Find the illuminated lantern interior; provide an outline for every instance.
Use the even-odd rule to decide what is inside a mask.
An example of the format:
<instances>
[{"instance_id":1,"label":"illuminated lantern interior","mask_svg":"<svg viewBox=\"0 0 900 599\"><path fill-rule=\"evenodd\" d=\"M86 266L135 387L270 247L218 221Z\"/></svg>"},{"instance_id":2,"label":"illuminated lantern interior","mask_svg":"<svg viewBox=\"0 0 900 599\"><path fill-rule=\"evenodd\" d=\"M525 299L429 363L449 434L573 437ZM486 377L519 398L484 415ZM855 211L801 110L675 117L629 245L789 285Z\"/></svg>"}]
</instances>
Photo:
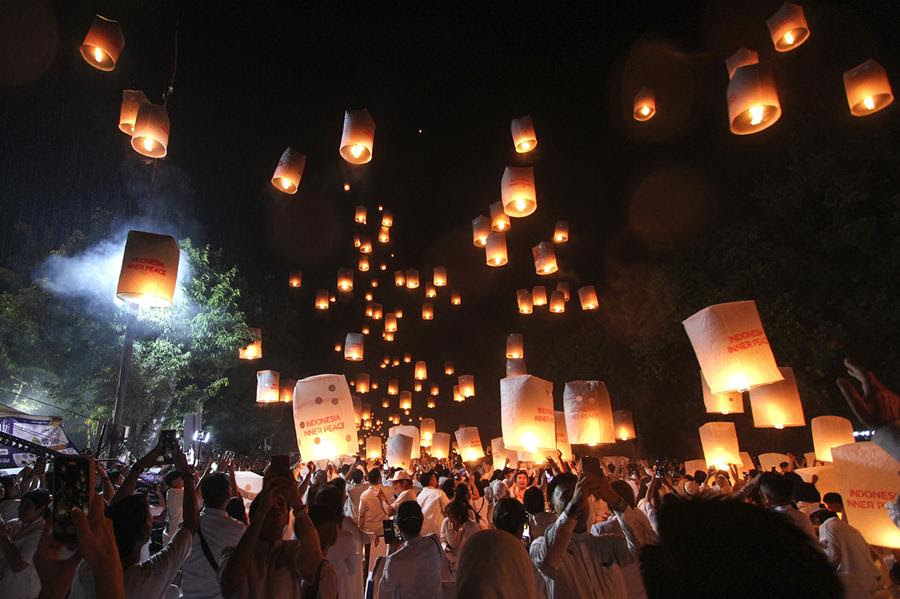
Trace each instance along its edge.
<instances>
[{"instance_id":1,"label":"illuminated lantern interior","mask_svg":"<svg viewBox=\"0 0 900 599\"><path fill-rule=\"evenodd\" d=\"M433 382L430 386L430 395L433 396L438 396L440 393L440 389L438 384L434 383Z\"/></svg>"},{"instance_id":2,"label":"illuminated lantern interior","mask_svg":"<svg viewBox=\"0 0 900 599\"><path fill-rule=\"evenodd\" d=\"M475 395L475 379L474 375L459 375L458 380L460 393L466 398L471 397Z\"/></svg>"},{"instance_id":3,"label":"illuminated lantern interior","mask_svg":"<svg viewBox=\"0 0 900 599\"><path fill-rule=\"evenodd\" d=\"M394 272L394 278L395 286L400 287L405 286L406 282L404 271L399 270Z\"/></svg>"},{"instance_id":4,"label":"illuminated lantern interior","mask_svg":"<svg viewBox=\"0 0 900 599\"><path fill-rule=\"evenodd\" d=\"M114 69L125 44L125 40L119 22L105 18L96 14L80 48L81 55L88 64L102 71L110 71Z\"/></svg>"},{"instance_id":5,"label":"illuminated lantern interior","mask_svg":"<svg viewBox=\"0 0 900 599\"><path fill-rule=\"evenodd\" d=\"M511 359L524 358L524 338L522 334L512 333L508 335L506 343L506 358Z\"/></svg>"},{"instance_id":6,"label":"illuminated lantern interior","mask_svg":"<svg viewBox=\"0 0 900 599\"><path fill-rule=\"evenodd\" d=\"M481 215L472 220L473 245L477 247L485 247L487 240L487 238L492 229L491 224L491 219L485 216Z\"/></svg>"},{"instance_id":7,"label":"illuminated lantern interior","mask_svg":"<svg viewBox=\"0 0 900 599\"><path fill-rule=\"evenodd\" d=\"M442 266L436 266L433 270L433 285L436 287L441 287L446 286L448 281L447 272L446 268Z\"/></svg>"},{"instance_id":8,"label":"illuminated lantern interior","mask_svg":"<svg viewBox=\"0 0 900 599\"><path fill-rule=\"evenodd\" d=\"M238 354L239 359L246 360L252 360L262 358L262 336L260 328L250 327L249 331L254 340L246 346L239 349Z\"/></svg>"},{"instance_id":9,"label":"illuminated lantern interior","mask_svg":"<svg viewBox=\"0 0 900 599\"><path fill-rule=\"evenodd\" d=\"M365 446L366 450L366 459L370 460L377 459L381 459L382 455L382 442L380 437L367 437Z\"/></svg>"},{"instance_id":10,"label":"illuminated lantern interior","mask_svg":"<svg viewBox=\"0 0 900 599\"><path fill-rule=\"evenodd\" d=\"M704 404L707 413L716 413L725 414L744 413L743 397L741 392L728 392L715 394L711 392L701 372L701 384Z\"/></svg>"},{"instance_id":11,"label":"illuminated lantern interior","mask_svg":"<svg viewBox=\"0 0 900 599\"><path fill-rule=\"evenodd\" d=\"M361 224L366 224L367 215L367 211L366 206L362 205L357 205L355 208L354 222Z\"/></svg>"},{"instance_id":12,"label":"illuminated lantern interior","mask_svg":"<svg viewBox=\"0 0 900 599\"><path fill-rule=\"evenodd\" d=\"M430 302L424 302L422 308L422 320L433 320L434 316L433 304Z\"/></svg>"},{"instance_id":13,"label":"illuminated lantern interior","mask_svg":"<svg viewBox=\"0 0 900 599\"><path fill-rule=\"evenodd\" d=\"M518 310L520 314L531 314L533 311L533 305L531 293L526 289L518 289L516 293Z\"/></svg>"},{"instance_id":14,"label":"illuminated lantern interior","mask_svg":"<svg viewBox=\"0 0 900 599\"><path fill-rule=\"evenodd\" d=\"M474 462L484 458L484 453L480 438L479 432L477 427L461 427L455 433L458 446L458 451L464 462Z\"/></svg>"},{"instance_id":15,"label":"illuminated lantern interior","mask_svg":"<svg viewBox=\"0 0 900 599\"><path fill-rule=\"evenodd\" d=\"M705 460L707 466L722 470L728 471L730 464L741 465L742 461L740 454L737 435L734 423L730 422L709 422L699 427L699 432Z\"/></svg>"},{"instance_id":16,"label":"illuminated lantern interior","mask_svg":"<svg viewBox=\"0 0 900 599\"><path fill-rule=\"evenodd\" d=\"M501 411L501 422L504 445L507 449L532 453L541 449L555 451L556 444L555 425L552 391L552 383L531 375L524 375L504 378L500 380Z\"/></svg>"},{"instance_id":17,"label":"illuminated lantern interior","mask_svg":"<svg viewBox=\"0 0 900 599\"><path fill-rule=\"evenodd\" d=\"M257 382L256 403L274 403L279 401L280 397L280 386L279 382L280 376L279 372L271 370L263 370L257 372Z\"/></svg>"},{"instance_id":18,"label":"illuminated lantern interior","mask_svg":"<svg viewBox=\"0 0 900 599\"><path fill-rule=\"evenodd\" d=\"M464 402L466 398L460 390L459 385L454 385L452 392L454 402Z\"/></svg>"},{"instance_id":19,"label":"illuminated lantern interior","mask_svg":"<svg viewBox=\"0 0 900 599\"><path fill-rule=\"evenodd\" d=\"M364 357L364 336L360 333L354 333L352 332L347 334L344 345L344 356L347 361L362 361Z\"/></svg>"},{"instance_id":20,"label":"illuminated lantern interior","mask_svg":"<svg viewBox=\"0 0 900 599\"><path fill-rule=\"evenodd\" d=\"M554 228L553 241L558 244L566 243L569 239L569 225L568 221L557 221Z\"/></svg>"},{"instance_id":21,"label":"illuminated lantern interior","mask_svg":"<svg viewBox=\"0 0 900 599\"><path fill-rule=\"evenodd\" d=\"M494 469L502 469L506 466L514 470L518 469L518 465L517 452L507 450L504 445L502 437L498 437L491 440L491 451Z\"/></svg>"},{"instance_id":22,"label":"illuminated lantern interior","mask_svg":"<svg viewBox=\"0 0 900 599\"><path fill-rule=\"evenodd\" d=\"M149 102L143 91L127 89L122 91L122 100L120 108L119 127L120 130L130 136L133 136L134 127L138 111L141 105Z\"/></svg>"},{"instance_id":23,"label":"illuminated lantern interior","mask_svg":"<svg viewBox=\"0 0 900 599\"><path fill-rule=\"evenodd\" d=\"M491 232L488 236L486 246L486 265L496 267L507 265L508 259L505 234L501 232Z\"/></svg>"},{"instance_id":24,"label":"illuminated lantern interior","mask_svg":"<svg viewBox=\"0 0 900 599\"><path fill-rule=\"evenodd\" d=\"M615 428L611 400L605 383L597 380L579 380L566 382L563 394L563 412L565 416L568 439L571 444L595 445L615 442Z\"/></svg>"},{"instance_id":25,"label":"illuminated lantern interior","mask_svg":"<svg viewBox=\"0 0 900 599\"><path fill-rule=\"evenodd\" d=\"M403 354L403 362L406 363L411 363L412 359L412 357L411 353L407 352Z\"/></svg>"},{"instance_id":26,"label":"illuminated lantern interior","mask_svg":"<svg viewBox=\"0 0 900 599\"><path fill-rule=\"evenodd\" d=\"M489 207L491 216L491 230L497 232L504 232L510 229L511 223L509 216L504 211L502 202L493 202Z\"/></svg>"},{"instance_id":27,"label":"illuminated lantern interior","mask_svg":"<svg viewBox=\"0 0 900 599\"><path fill-rule=\"evenodd\" d=\"M864 116L877 112L890 105L894 99L891 86L885 69L875 60L870 59L843 73L843 79L848 105L853 116Z\"/></svg>"},{"instance_id":28,"label":"illuminated lantern interior","mask_svg":"<svg viewBox=\"0 0 900 599\"><path fill-rule=\"evenodd\" d=\"M453 375L455 371L453 363L454 362L448 361L444 363L444 371L445 375L449 376Z\"/></svg>"},{"instance_id":29,"label":"illuminated lantern interior","mask_svg":"<svg viewBox=\"0 0 900 599\"><path fill-rule=\"evenodd\" d=\"M770 63L758 63L737 68L728 84L727 97L730 131L738 135L754 134L768 128L780 118L782 111Z\"/></svg>"},{"instance_id":30,"label":"illuminated lantern interior","mask_svg":"<svg viewBox=\"0 0 900 599\"><path fill-rule=\"evenodd\" d=\"M366 109L346 111L344 117L343 131L340 146L340 155L348 162L355 165L359 165L367 163L372 160L374 143L375 123Z\"/></svg>"},{"instance_id":31,"label":"illuminated lantern interior","mask_svg":"<svg viewBox=\"0 0 900 599\"><path fill-rule=\"evenodd\" d=\"M538 275L548 275L557 272L558 268L554 248L552 244L547 242L541 242L532 248L535 265L535 270Z\"/></svg>"},{"instance_id":32,"label":"illuminated lantern interior","mask_svg":"<svg viewBox=\"0 0 900 599\"><path fill-rule=\"evenodd\" d=\"M381 226L389 228L393 225L393 217L392 212L385 210L382 213L381 222Z\"/></svg>"},{"instance_id":33,"label":"illuminated lantern interior","mask_svg":"<svg viewBox=\"0 0 900 599\"><path fill-rule=\"evenodd\" d=\"M636 434L634 426L632 412L625 410L617 410L613 412L614 427L616 439L620 441L630 440L636 438Z\"/></svg>"},{"instance_id":34,"label":"illuminated lantern interior","mask_svg":"<svg viewBox=\"0 0 900 599\"><path fill-rule=\"evenodd\" d=\"M387 227L381 227L379 231L378 240L381 244L386 244L390 242L390 229Z\"/></svg>"},{"instance_id":35,"label":"illuminated lantern interior","mask_svg":"<svg viewBox=\"0 0 900 599\"><path fill-rule=\"evenodd\" d=\"M551 313L561 313L565 312L565 295L564 291L560 290L554 290L551 294L549 308Z\"/></svg>"},{"instance_id":36,"label":"illuminated lantern interior","mask_svg":"<svg viewBox=\"0 0 900 599\"><path fill-rule=\"evenodd\" d=\"M427 408L428 408L432 409L436 407L436 403L434 399L428 399L426 403Z\"/></svg>"},{"instance_id":37,"label":"illuminated lantern interior","mask_svg":"<svg viewBox=\"0 0 900 599\"><path fill-rule=\"evenodd\" d=\"M414 376L415 380L423 381L427 379L427 366L425 361L417 361L414 368Z\"/></svg>"},{"instance_id":38,"label":"illuminated lantern interior","mask_svg":"<svg viewBox=\"0 0 900 599\"><path fill-rule=\"evenodd\" d=\"M547 305L548 299L546 288L544 285L540 285L532 287L532 294L533 306L537 307Z\"/></svg>"},{"instance_id":39,"label":"illuminated lantern interior","mask_svg":"<svg viewBox=\"0 0 900 599\"><path fill-rule=\"evenodd\" d=\"M281 379L280 384L280 395L279 399L281 403L291 403L293 400L293 392L297 381L294 379Z\"/></svg>"},{"instance_id":40,"label":"illuminated lantern interior","mask_svg":"<svg viewBox=\"0 0 900 599\"><path fill-rule=\"evenodd\" d=\"M655 96L652 90L646 87L642 87L636 94L633 101L633 118L638 121L642 122L650 120L655 116L656 108Z\"/></svg>"},{"instance_id":41,"label":"illuminated lantern interior","mask_svg":"<svg viewBox=\"0 0 900 599\"><path fill-rule=\"evenodd\" d=\"M792 50L805 42L811 34L802 7L786 1L773 15L766 20L766 24L769 30L775 49L780 52L786 52Z\"/></svg>"},{"instance_id":42,"label":"illuminated lantern interior","mask_svg":"<svg viewBox=\"0 0 900 599\"><path fill-rule=\"evenodd\" d=\"M354 275L352 269L340 268L337 275L337 287L340 292L349 292L353 290L354 281L353 280Z\"/></svg>"},{"instance_id":43,"label":"illuminated lantern interior","mask_svg":"<svg viewBox=\"0 0 900 599\"><path fill-rule=\"evenodd\" d=\"M167 235L131 230L127 236L116 292L118 298L127 302L150 308L170 307L173 303L177 282L180 254L179 246L174 238Z\"/></svg>"},{"instance_id":44,"label":"illuminated lantern interior","mask_svg":"<svg viewBox=\"0 0 900 599\"><path fill-rule=\"evenodd\" d=\"M848 444L855 443L856 439L853 435L853 425L848 419L837 416L826 415L812 418L810 423L816 459L825 462L833 462L832 448Z\"/></svg>"},{"instance_id":45,"label":"illuminated lantern interior","mask_svg":"<svg viewBox=\"0 0 900 599\"><path fill-rule=\"evenodd\" d=\"M393 396L398 395L399 391L399 384L398 379L391 379L388 381L387 394Z\"/></svg>"},{"instance_id":46,"label":"illuminated lantern interior","mask_svg":"<svg viewBox=\"0 0 900 599\"><path fill-rule=\"evenodd\" d=\"M288 279L289 286L293 288L300 288L302 285L302 271L297 270L291 272Z\"/></svg>"},{"instance_id":47,"label":"illuminated lantern interior","mask_svg":"<svg viewBox=\"0 0 900 599\"><path fill-rule=\"evenodd\" d=\"M406 287L409 289L414 289L419 287L419 274L418 270L414 269L408 269L406 272Z\"/></svg>"},{"instance_id":48,"label":"illuminated lantern interior","mask_svg":"<svg viewBox=\"0 0 900 599\"><path fill-rule=\"evenodd\" d=\"M365 254L372 254L372 245L371 241L367 235L360 235L360 242L359 249L360 253Z\"/></svg>"},{"instance_id":49,"label":"illuminated lantern interior","mask_svg":"<svg viewBox=\"0 0 900 599\"><path fill-rule=\"evenodd\" d=\"M411 392L407 391L401 391L399 397L399 408L403 410L412 410L412 396Z\"/></svg>"},{"instance_id":50,"label":"illuminated lantern interior","mask_svg":"<svg viewBox=\"0 0 900 599\"><path fill-rule=\"evenodd\" d=\"M452 291L450 295L450 304L456 306L461 305L461 295L460 293L456 291Z\"/></svg>"},{"instance_id":51,"label":"illuminated lantern interior","mask_svg":"<svg viewBox=\"0 0 900 599\"><path fill-rule=\"evenodd\" d=\"M297 192L305 167L306 156L288 147L283 153L277 165L271 180L272 185L278 190L288 194L294 194Z\"/></svg>"},{"instance_id":52,"label":"illuminated lantern interior","mask_svg":"<svg viewBox=\"0 0 900 599\"><path fill-rule=\"evenodd\" d=\"M166 156L170 128L169 117L165 106L147 102L140 105L136 117L131 143L133 149L140 154L152 158L162 158Z\"/></svg>"},{"instance_id":53,"label":"illuminated lantern interior","mask_svg":"<svg viewBox=\"0 0 900 599\"><path fill-rule=\"evenodd\" d=\"M426 282L426 287L425 296L428 298L433 298L437 296L437 292L435 286L430 282Z\"/></svg>"},{"instance_id":54,"label":"illuminated lantern interior","mask_svg":"<svg viewBox=\"0 0 900 599\"><path fill-rule=\"evenodd\" d=\"M356 375L355 383L354 387L356 392L361 394L368 393L370 388L370 374L362 372Z\"/></svg>"},{"instance_id":55,"label":"illuminated lantern interior","mask_svg":"<svg viewBox=\"0 0 900 599\"><path fill-rule=\"evenodd\" d=\"M420 432L418 427L410 425L400 425L389 428L389 438L394 436L401 435L407 436L413 440L412 443L410 457L417 460L420 456Z\"/></svg>"},{"instance_id":56,"label":"illuminated lantern interior","mask_svg":"<svg viewBox=\"0 0 900 599\"><path fill-rule=\"evenodd\" d=\"M423 447L431 447L433 436L436 431L436 426L434 418L422 418L420 422L420 445Z\"/></svg>"},{"instance_id":57,"label":"illuminated lantern interior","mask_svg":"<svg viewBox=\"0 0 900 599\"><path fill-rule=\"evenodd\" d=\"M592 285L580 287L578 290L579 299L582 309L586 311L595 310L599 307L599 301L595 287Z\"/></svg>"},{"instance_id":58,"label":"illuminated lantern interior","mask_svg":"<svg viewBox=\"0 0 900 599\"><path fill-rule=\"evenodd\" d=\"M343 456L352 456L357 454L359 450L356 429L354 425L355 415L354 404L346 379L341 375L328 374L309 377L297 382L293 407L294 425L297 438L298 450L305 460L315 461L326 460L338 461Z\"/></svg>"},{"instance_id":59,"label":"illuminated lantern interior","mask_svg":"<svg viewBox=\"0 0 900 599\"><path fill-rule=\"evenodd\" d=\"M315 308L319 310L328 310L330 305L329 293L327 289L320 289L316 291L315 302Z\"/></svg>"},{"instance_id":60,"label":"illuminated lantern interior","mask_svg":"<svg viewBox=\"0 0 900 599\"><path fill-rule=\"evenodd\" d=\"M391 313L384 314L384 328L385 332L397 332L397 320L395 315Z\"/></svg>"},{"instance_id":61,"label":"illuminated lantern interior","mask_svg":"<svg viewBox=\"0 0 900 599\"><path fill-rule=\"evenodd\" d=\"M438 459L445 459L449 457L451 437L449 433L435 432L432 437L431 446L431 457Z\"/></svg>"},{"instance_id":62,"label":"illuminated lantern interior","mask_svg":"<svg viewBox=\"0 0 900 599\"><path fill-rule=\"evenodd\" d=\"M771 384L753 388L750 392L750 404L755 428L779 428L803 426L806 424L800 396L793 370L788 367L779 367L783 380Z\"/></svg>"},{"instance_id":63,"label":"illuminated lantern interior","mask_svg":"<svg viewBox=\"0 0 900 599\"><path fill-rule=\"evenodd\" d=\"M527 153L533 150L537 145L537 138L531 117L527 115L522 117L512 119L511 124L511 132L516 152L519 153Z\"/></svg>"},{"instance_id":64,"label":"illuminated lantern interior","mask_svg":"<svg viewBox=\"0 0 900 599\"><path fill-rule=\"evenodd\" d=\"M537 204L533 167L513 167L507 166L504 171L501 181L501 199L504 211L511 217L525 217L535 212Z\"/></svg>"}]
</instances>

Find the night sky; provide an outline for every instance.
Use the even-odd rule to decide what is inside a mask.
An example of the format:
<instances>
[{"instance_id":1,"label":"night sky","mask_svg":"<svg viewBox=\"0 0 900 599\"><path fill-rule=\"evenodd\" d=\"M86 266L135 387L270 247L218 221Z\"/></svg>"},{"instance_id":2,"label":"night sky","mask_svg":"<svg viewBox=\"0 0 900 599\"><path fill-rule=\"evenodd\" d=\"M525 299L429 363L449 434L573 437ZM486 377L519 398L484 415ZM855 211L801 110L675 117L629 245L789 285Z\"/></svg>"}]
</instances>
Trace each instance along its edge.
<instances>
[{"instance_id":1,"label":"night sky","mask_svg":"<svg viewBox=\"0 0 900 599\"><path fill-rule=\"evenodd\" d=\"M781 2L594 2L559 6L554 3L379 3L378 10L355 3L309 3L75 2L13 1L15 18L0 17L0 209L0 264L19 271L81 229L112 227L148 216L163 231L221 248L246 278L249 322L263 327L265 356L259 364L236 366L234 387L252 403L256 368L272 368L293 379L321 372L357 372L332 349L349 332L363 326L361 289L378 274L377 302L406 311L390 353L427 360L432 378L452 359L458 373L476 374L477 398L452 406L449 379L443 376L437 430L453 431L458 423L481 426L483 443L499 433L499 387L507 332L524 332L529 372L554 381L559 409L563 380L542 368L542 360L594 315L581 312L575 297L562 317L541 313L526 319L516 314L515 289L567 279L573 289L594 283L603 301L609 272L642 264L648 257L678 252L743 211L734 194L796 151L791 132L812 120L832 129L835 141L897 127L897 106L865 120L849 116L840 74L871 56L881 63L900 86L900 10L894 2L804 2L812 37L794 52L775 55L764 21ZM728 132L724 59L743 45L772 61L784 114L777 124L759 135L736 136ZM160 166L158 194L149 200L150 166L129 148L129 139L116 129L122 88L139 88L158 103L171 75L176 29L179 42L168 157ZM527 219L514 219L507 240L511 263L496 270L484 265L484 252L471 244L471 221L497 200L504 166L534 164L539 210ZM355 273L357 291L324 314L312 310L315 289L334 286L338 267L355 267L353 208L360 203L369 207L369 236L377 236L378 204L394 212L390 252L386 273ZM107 74L88 67L77 51L95 11L122 22L126 45L116 70ZM344 109L366 107L377 123L373 162L351 167L338 154ZM570 221L571 242L556 249L561 271L544 282L535 275L530 247L549 238L557 219ZM307 155L306 169L297 195L281 195L268 182L279 157L288 145ZM450 282L435 301L436 319L428 324L417 318L432 266L447 266ZM540 144L524 158L513 151L509 119L530 113ZM655 90L659 114L645 125L631 119L631 98L643 84ZM373 334L367 338L367 370L382 381L398 376L376 368L386 346ZM394 269L418 267L424 284L414 293L393 288ZM287 274L302 269L303 289L288 289ZM630 401L611 388L614 408L630 408ZM462 292L462 307L449 307L449 290ZM582 377L608 379L612 373L584 372ZM399 377L411 388L411 364Z\"/></svg>"}]
</instances>

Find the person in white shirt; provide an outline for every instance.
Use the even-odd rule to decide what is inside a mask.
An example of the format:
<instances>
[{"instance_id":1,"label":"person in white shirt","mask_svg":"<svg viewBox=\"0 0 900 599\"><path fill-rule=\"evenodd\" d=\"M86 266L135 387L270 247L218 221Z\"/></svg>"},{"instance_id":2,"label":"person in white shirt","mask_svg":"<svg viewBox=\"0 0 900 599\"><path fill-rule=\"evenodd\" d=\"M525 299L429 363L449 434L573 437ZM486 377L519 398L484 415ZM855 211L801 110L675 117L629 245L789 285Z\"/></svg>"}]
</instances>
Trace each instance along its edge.
<instances>
[{"instance_id":1,"label":"person in white shirt","mask_svg":"<svg viewBox=\"0 0 900 599\"><path fill-rule=\"evenodd\" d=\"M403 541L402 546L392 546L393 551L387 556L379 585L378 599L443 599L442 579L450 579L446 558L438 540L434 535L420 536L423 518L420 506L414 501L407 501L398 506L396 523Z\"/></svg>"},{"instance_id":2,"label":"person in white shirt","mask_svg":"<svg viewBox=\"0 0 900 599\"><path fill-rule=\"evenodd\" d=\"M460 501L455 500L447 506L447 516L443 521L440 532L441 545L450 566L451 572L455 570L456 561L466 542L473 534L479 530L479 526L469 518L470 506Z\"/></svg>"},{"instance_id":3,"label":"person in white shirt","mask_svg":"<svg viewBox=\"0 0 900 599\"><path fill-rule=\"evenodd\" d=\"M409 501L415 501L417 494L416 490L413 486L413 482L411 476L406 472L402 470L397 470L389 481L391 484L396 495L394 501L390 503L390 512L392 515L396 513L398 507L403 503Z\"/></svg>"},{"instance_id":4,"label":"person in white shirt","mask_svg":"<svg viewBox=\"0 0 900 599\"><path fill-rule=\"evenodd\" d=\"M438 478L434 471L428 471L419 476L423 488L418 494L416 500L421 507L424 519L421 535L439 534L445 515L446 508L451 501L438 486Z\"/></svg>"},{"instance_id":5,"label":"person in white shirt","mask_svg":"<svg viewBox=\"0 0 900 599\"><path fill-rule=\"evenodd\" d=\"M344 493L345 484L342 478L335 478L318 490L312 501L310 514L314 521L312 505L320 505L326 507L334 516L334 520L338 523L334 543L325 549L322 528L316 523L325 552L325 557L334 568L338 578L338 599L363 599L363 547L369 540L368 535L360 530L352 519L343 515L341 506L346 504Z\"/></svg>"},{"instance_id":6,"label":"person in white shirt","mask_svg":"<svg viewBox=\"0 0 900 599\"><path fill-rule=\"evenodd\" d=\"M545 530L556 521L557 517L556 513L546 511L543 491L537 487L531 487L525 491L524 500L524 506L528 514L528 537L532 541L544 535Z\"/></svg>"},{"instance_id":7,"label":"person in white shirt","mask_svg":"<svg viewBox=\"0 0 900 599\"><path fill-rule=\"evenodd\" d=\"M358 515L359 501L362 494L370 485L364 479L364 472L358 468L354 468L349 474L347 488L347 499L344 512L346 516L352 518L354 522L358 521Z\"/></svg>"},{"instance_id":8,"label":"person in white shirt","mask_svg":"<svg viewBox=\"0 0 900 599\"><path fill-rule=\"evenodd\" d=\"M200 512L198 529L193 538L190 554L183 564L182 595L185 599L221 599L218 581L219 562L224 548L236 546L246 529L246 525L230 517L224 509L230 498L230 482L223 472L208 474L200 483L200 490L205 508Z\"/></svg>"},{"instance_id":9,"label":"person in white shirt","mask_svg":"<svg viewBox=\"0 0 900 599\"><path fill-rule=\"evenodd\" d=\"M370 487L363 492L360 497L358 512L358 527L369 536L369 541L364 547L364 560L366 571L370 572L377 558L386 554L387 548L383 540L378 539L383 536L383 521L390 518L390 506L386 499L384 489L382 485L381 470L373 469L367 474Z\"/></svg>"},{"instance_id":10,"label":"person in white shirt","mask_svg":"<svg viewBox=\"0 0 900 599\"><path fill-rule=\"evenodd\" d=\"M838 518L836 513L826 510L819 510L812 515L812 521L818 523L819 541L829 561L835 568L837 575L843 586L846 599L870 599L880 587L880 574L874 563L869 546L859 531L844 521Z\"/></svg>"},{"instance_id":11,"label":"person in white shirt","mask_svg":"<svg viewBox=\"0 0 900 599\"><path fill-rule=\"evenodd\" d=\"M764 506L784 516L790 522L809 536L815 542L819 541L809 517L795 508L792 504L793 488L792 482L784 476L773 472L768 472L760 475L758 483L761 497Z\"/></svg>"},{"instance_id":12,"label":"person in white shirt","mask_svg":"<svg viewBox=\"0 0 900 599\"><path fill-rule=\"evenodd\" d=\"M511 535L524 549L525 545L523 536L528 516L523 504L511 497L505 497L495 504L492 516L492 523L495 529ZM547 595L546 583L543 576L529 557L532 575L536 591L536 596L540 599L546 599ZM508 595L513 599L518 599L518 595ZM458 591L462 592L463 588L458 585ZM457 581L462 576L458 572Z\"/></svg>"},{"instance_id":13,"label":"person in white shirt","mask_svg":"<svg viewBox=\"0 0 900 599\"><path fill-rule=\"evenodd\" d=\"M164 481L167 487L165 498L166 508L166 526L163 533L163 545L167 544L178 530L182 520L182 509L183 499L182 495L185 489L185 482L178 476L178 472L173 470L169 472L165 475ZM188 485L193 489L193 483L191 480Z\"/></svg>"},{"instance_id":14,"label":"person in white shirt","mask_svg":"<svg viewBox=\"0 0 900 599\"><path fill-rule=\"evenodd\" d=\"M34 558L44 525L43 515L50 501L50 495L45 489L26 492L18 502L18 518L8 523L8 528L0 527L0 582L3 599L34 599L40 593L41 585L34 563Z\"/></svg>"}]
</instances>

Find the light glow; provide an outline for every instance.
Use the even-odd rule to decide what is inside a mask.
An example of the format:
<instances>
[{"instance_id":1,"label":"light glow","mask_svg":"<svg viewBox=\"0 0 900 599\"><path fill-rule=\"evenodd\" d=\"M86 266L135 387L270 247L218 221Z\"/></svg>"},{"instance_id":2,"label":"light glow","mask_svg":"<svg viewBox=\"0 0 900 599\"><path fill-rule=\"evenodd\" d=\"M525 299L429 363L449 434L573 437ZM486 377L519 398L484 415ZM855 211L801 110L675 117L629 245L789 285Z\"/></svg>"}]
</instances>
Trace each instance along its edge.
<instances>
[{"instance_id":1,"label":"light glow","mask_svg":"<svg viewBox=\"0 0 900 599\"><path fill-rule=\"evenodd\" d=\"M154 148L154 143L152 139L148 138L144 138L142 142L143 147L148 151L148 152L153 150Z\"/></svg>"},{"instance_id":2,"label":"light glow","mask_svg":"<svg viewBox=\"0 0 900 599\"><path fill-rule=\"evenodd\" d=\"M751 119L750 125L757 125L761 123L763 119L764 115L764 107L760 105L755 105L750 108L749 112Z\"/></svg>"},{"instance_id":3,"label":"light glow","mask_svg":"<svg viewBox=\"0 0 900 599\"><path fill-rule=\"evenodd\" d=\"M789 31L785 34L783 40L784 38L785 43L789 45L793 45L795 41L795 39L793 33Z\"/></svg>"},{"instance_id":4,"label":"light glow","mask_svg":"<svg viewBox=\"0 0 900 599\"><path fill-rule=\"evenodd\" d=\"M863 104L867 110L873 110L875 107L874 99L870 96L866 96L863 101Z\"/></svg>"},{"instance_id":5,"label":"light glow","mask_svg":"<svg viewBox=\"0 0 900 599\"><path fill-rule=\"evenodd\" d=\"M360 144L355 144L349 149L354 158L359 158L364 151L364 147Z\"/></svg>"},{"instance_id":6,"label":"light glow","mask_svg":"<svg viewBox=\"0 0 900 599\"><path fill-rule=\"evenodd\" d=\"M94 59L95 57L96 62L100 63L103 62L104 56L104 55L103 51L99 48L95 47L93 51Z\"/></svg>"},{"instance_id":7,"label":"light glow","mask_svg":"<svg viewBox=\"0 0 900 599\"><path fill-rule=\"evenodd\" d=\"M640 113L644 116L645 116L649 115L650 111L650 107L647 105L643 105L640 110Z\"/></svg>"}]
</instances>

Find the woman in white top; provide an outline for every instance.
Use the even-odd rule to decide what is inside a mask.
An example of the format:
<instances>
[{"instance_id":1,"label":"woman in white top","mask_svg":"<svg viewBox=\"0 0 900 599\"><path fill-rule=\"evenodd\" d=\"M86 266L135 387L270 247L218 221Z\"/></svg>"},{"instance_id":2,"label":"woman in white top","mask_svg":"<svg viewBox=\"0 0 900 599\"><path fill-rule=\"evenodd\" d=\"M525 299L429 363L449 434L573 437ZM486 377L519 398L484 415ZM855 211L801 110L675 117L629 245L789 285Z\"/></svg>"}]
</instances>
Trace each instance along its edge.
<instances>
[{"instance_id":1,"label":"woman in white top","mask_svg":"<svg viewBox=\"0 0 900 599\"><path fill-rule=\"evenodd\" d=\"M451 567L451 571L455 571L455 565L461 550L470 536L479 531L478 525L469 518L470 507L461 501L455 500L447 506L447 515L442 524L440 538L443 549Z\"/></svg>"}]
</instances>

